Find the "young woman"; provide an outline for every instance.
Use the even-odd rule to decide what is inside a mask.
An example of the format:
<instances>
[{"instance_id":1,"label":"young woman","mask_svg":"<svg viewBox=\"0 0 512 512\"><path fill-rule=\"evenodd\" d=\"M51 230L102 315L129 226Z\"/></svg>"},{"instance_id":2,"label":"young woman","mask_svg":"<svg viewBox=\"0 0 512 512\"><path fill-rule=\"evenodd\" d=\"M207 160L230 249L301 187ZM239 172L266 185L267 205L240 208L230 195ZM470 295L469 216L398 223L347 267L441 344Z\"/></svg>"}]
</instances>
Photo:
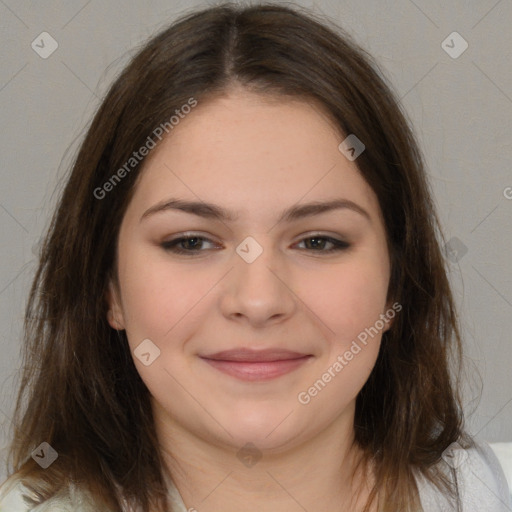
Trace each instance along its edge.
<instances>
[{"instance_id":1,"label":"young woman","mask_svg":"<svg viewBox=\"0 0 512 512\"><path fill-rule=\"evenodd\" d=\"M150 41L116 80L89 128L46 237L26 313L25 361L11 452L11 476L1 489L0 511L273 511L357 511L508 510L505 477L489 448L465 434L457 383L461 346L456 316L437 236L438 226L418 148L399 105L370 58L336 27L296 8L262 5L243 8L226 4L187 15Z\"/></svg>"}]
</instances>

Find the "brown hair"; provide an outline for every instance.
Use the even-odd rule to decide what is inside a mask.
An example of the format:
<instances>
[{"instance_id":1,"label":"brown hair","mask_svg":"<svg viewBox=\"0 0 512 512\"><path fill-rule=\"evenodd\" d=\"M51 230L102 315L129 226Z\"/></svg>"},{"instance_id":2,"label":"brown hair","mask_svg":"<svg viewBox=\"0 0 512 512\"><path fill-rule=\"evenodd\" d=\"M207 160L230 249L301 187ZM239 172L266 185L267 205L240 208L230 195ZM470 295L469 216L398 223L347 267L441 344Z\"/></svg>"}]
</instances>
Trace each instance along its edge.
<instances>
[{"instance_id":1,"label":"brown hair","mask_svg":"<svg viewBox=\"0 0 512 512\"><path fill-rule=\"evenodd\" d=\"M187 14L148 42L115 81L94 118L82 144L44 242L26 310L23 377L17 403L16 428L10 454L13 470L28 480L43 501L71 481L78 481L92 492L100 507L122 510L121 495L137 504L143 512L166 510L163 465L154 428L148 392L133 363L124 332L118 333L107 324L105 297L109 280L116 276L116 245L119 227L141 169L140 163L128 172L104 200L95 194L147 139L156 128L193 97L200 103L237 85L271 97L295 98L321 103L344 135L355 133L367 148L357 159L358 168L376 194L385 219L392 267L388 297L404 306L390 330L384 333L377 363L356 401L355 439L375 468L376 483L367 506L377 498L382 511L420 510L414 473L420 473L448 494L455 494L450 479L445 478L436 464L451 442L472 442L462 431L462 413L457 381L450 376L451 362L461 362L461 344L454 305L439 244L440 232L419 149L397 99L374 62L338 26L303 9L264 4L247 7L225 4ZM45 440L60 454L57 460L44 471L30 458L31 450Z\"/></svg>"}]
</instances>

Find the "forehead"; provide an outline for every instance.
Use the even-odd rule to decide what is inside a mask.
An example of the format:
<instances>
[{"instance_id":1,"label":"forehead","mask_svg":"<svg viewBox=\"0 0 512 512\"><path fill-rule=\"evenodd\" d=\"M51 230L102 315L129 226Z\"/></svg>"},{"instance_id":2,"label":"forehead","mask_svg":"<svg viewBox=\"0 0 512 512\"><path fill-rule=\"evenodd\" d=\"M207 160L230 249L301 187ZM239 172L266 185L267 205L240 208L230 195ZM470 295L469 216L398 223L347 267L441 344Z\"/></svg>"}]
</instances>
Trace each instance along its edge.
<instances>
[{"instance_id":1,"label":"forehead","mask_svg":"<svg viewBox=\"0 0 512 512\"><path fill-rule=\"evenodd\" d=\"M198 104L189 114L184 116L157 148L145 160L135 195L146 204L159 201L167 194L174 196L180 194L189 198L229 202L234 210L251 206L267 209L278 205L295 203L303 199L308 200L348 196L369 210L378 208L373 192L360 173L355 162L350 161L339 151L338 146L344 138L328 114L319 103L285 97L270 97L240 90Z\"/></svg>"},{"instance_id":2,"label":"forehead","mask_svg":"<svg viewBox=\"0 0 512 512\"><path fill-rule=\"evenodd\" d=\"M249 158L255 155L261 158L266 154L279 155L291 160L294 153L314 150L316 154L341 140L342 135L330 115L320 103L311 99L263 95L239 89L217 96L198 104L191 113L183 117L167 138L167 145L174 146L176 152L182 147L193 147L201 150L197 156L222 154L222 158Z\"/></svg>"}]
</instances>

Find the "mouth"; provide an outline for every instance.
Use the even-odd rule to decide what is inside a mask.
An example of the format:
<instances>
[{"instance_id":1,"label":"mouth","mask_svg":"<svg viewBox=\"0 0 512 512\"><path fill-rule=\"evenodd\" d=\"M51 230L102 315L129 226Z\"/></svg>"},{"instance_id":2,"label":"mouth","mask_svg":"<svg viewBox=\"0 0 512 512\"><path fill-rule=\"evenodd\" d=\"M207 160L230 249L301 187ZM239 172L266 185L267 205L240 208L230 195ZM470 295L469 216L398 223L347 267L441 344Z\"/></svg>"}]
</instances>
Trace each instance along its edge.
<instances>
[{"instance_id":1,"label":"mouth","mask_svg":"<svg viewBox=\"0 0 512 512\"><path fill-rule=\"evenodd\" d=\"M288 374L306 363L313 355L278 349L259 350L247 349L236 349L234 350L223 351L205 356L200 356L204 361L217 370L243 381L261 381L270 380Z\"/></svg>"}]
</instances>

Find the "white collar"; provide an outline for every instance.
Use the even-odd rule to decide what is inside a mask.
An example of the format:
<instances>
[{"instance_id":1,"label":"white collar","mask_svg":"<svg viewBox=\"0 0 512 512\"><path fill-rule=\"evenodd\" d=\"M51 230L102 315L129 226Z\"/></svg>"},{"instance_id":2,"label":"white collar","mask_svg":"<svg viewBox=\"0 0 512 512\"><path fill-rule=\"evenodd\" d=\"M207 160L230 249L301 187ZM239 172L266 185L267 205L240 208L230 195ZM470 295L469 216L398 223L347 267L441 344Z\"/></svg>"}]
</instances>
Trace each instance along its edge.
<instances>
[{"instance_id":1,"label":"white collar","mask_svg":"<svg viewBox=\"0 0 512 512\"><path fill-rule=\"evenodd\" d=\"M188 511L178 490L171 478L168 475L164 470L164 481L169 492L168 493L169 504L172 508L173 512L188 512Z\"/></svg>"}]
</instances>

